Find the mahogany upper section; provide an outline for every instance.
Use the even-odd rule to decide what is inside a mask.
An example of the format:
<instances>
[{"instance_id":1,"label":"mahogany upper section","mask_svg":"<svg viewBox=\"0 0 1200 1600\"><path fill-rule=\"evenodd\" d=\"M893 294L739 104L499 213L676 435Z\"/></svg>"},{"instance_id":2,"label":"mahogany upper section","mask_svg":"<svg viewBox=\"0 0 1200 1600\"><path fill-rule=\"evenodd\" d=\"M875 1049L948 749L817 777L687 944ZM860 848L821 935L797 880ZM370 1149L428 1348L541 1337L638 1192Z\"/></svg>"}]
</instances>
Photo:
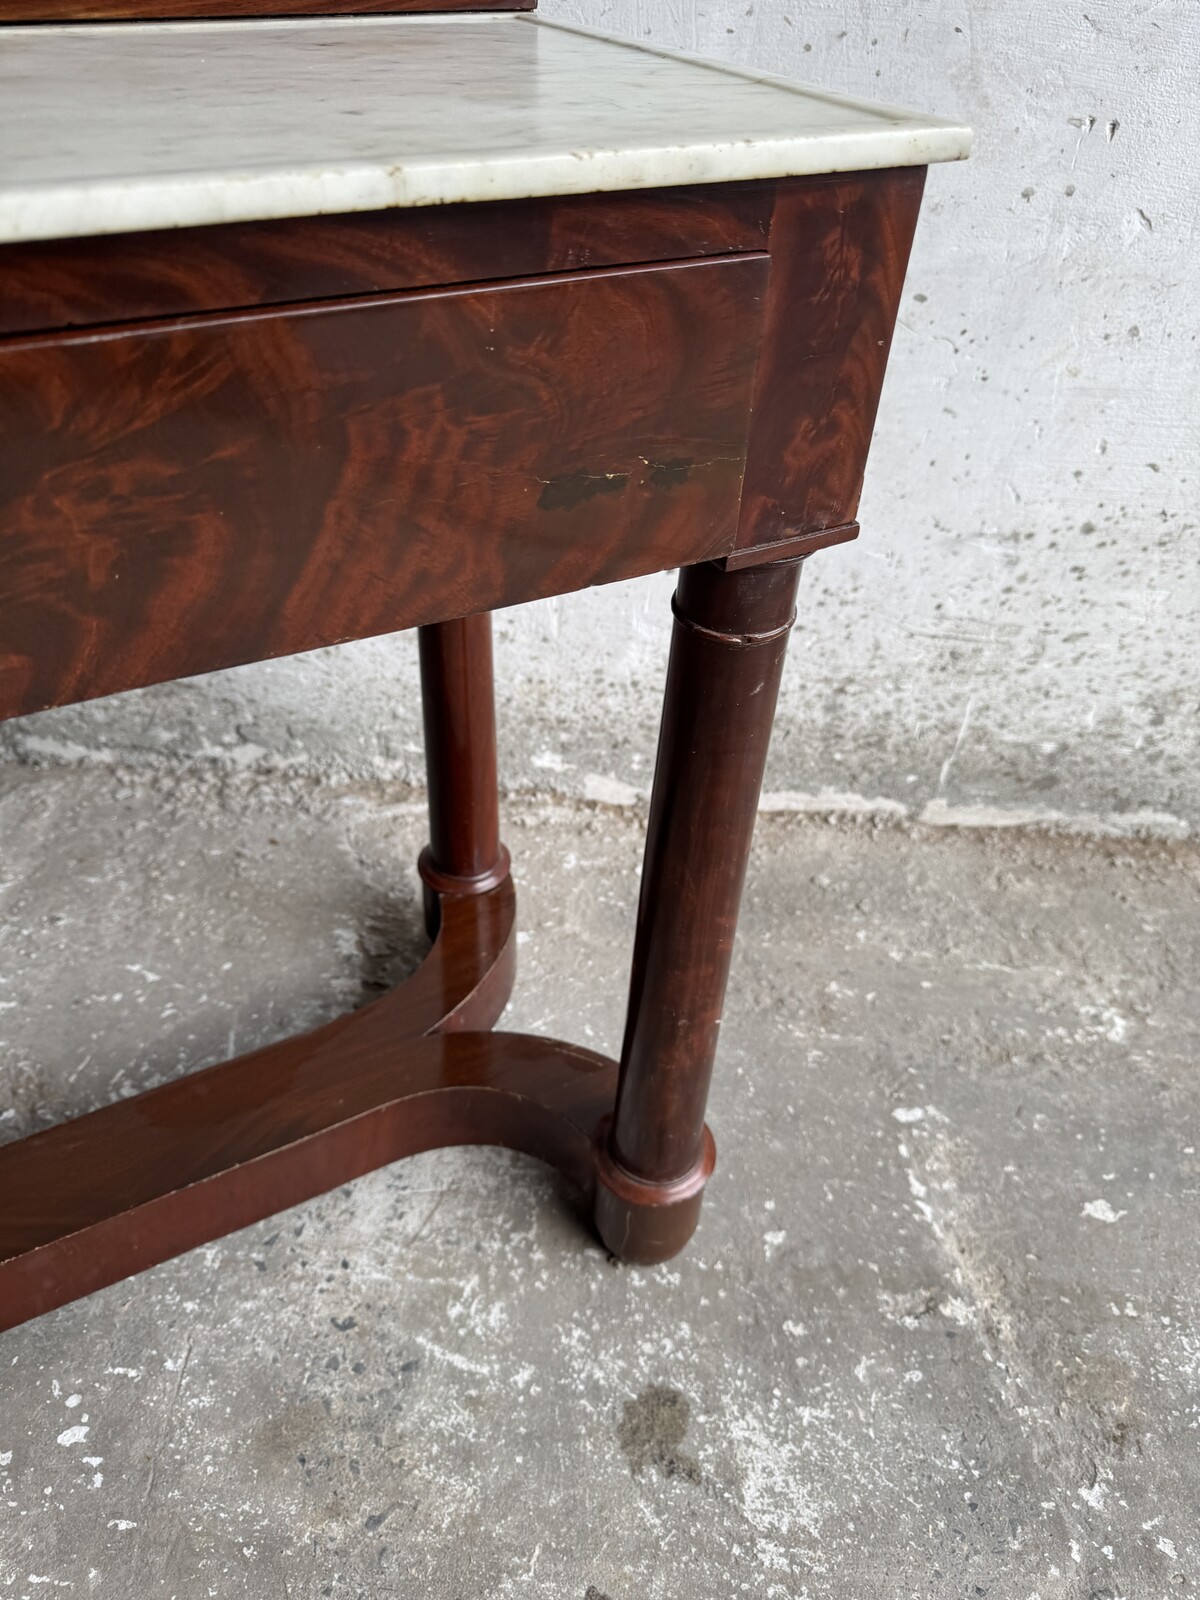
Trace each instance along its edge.
<instances>
[{"instance_id":1,"label":"mahogany upper section","mask_svg":"<svg viewBox=\"0 0 1200 1600\"><path fill-rule=\"evenodd\" d=\"M130 20L223 19L287 16L328 16L374 13L438 13L522 11L535 9L536 0L0 0L0 23L53 22L63 23Z\"/></svg>"}]
</instances>

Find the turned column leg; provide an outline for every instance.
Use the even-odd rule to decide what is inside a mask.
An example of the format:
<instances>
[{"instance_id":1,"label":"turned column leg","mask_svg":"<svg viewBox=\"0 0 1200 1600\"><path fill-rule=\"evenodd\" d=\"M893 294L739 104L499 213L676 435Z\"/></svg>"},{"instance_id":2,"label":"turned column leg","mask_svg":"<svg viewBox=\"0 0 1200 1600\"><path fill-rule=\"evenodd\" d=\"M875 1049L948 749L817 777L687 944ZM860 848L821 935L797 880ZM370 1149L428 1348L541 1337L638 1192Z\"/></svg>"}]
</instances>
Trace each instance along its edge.
<instances>
[{"instance_id":1,"label":"turned column leg","mask_svg":"<svg viewBox=\"0 0 1200 1600\"><path fill-rule=\"evenodd\" d=\"M744 877L801 565L796 559L727 573L715 563L682 569L673 605L675 618L642 879L626 1029L614 1115L602 1133L597 1163L596 1224L607 1247L624 1260L647 1263L665 1260L682 1248L693 1231L716 1153L704 1117Z\"/></svg>"},{"instance_id":2,"label":"turned column leg","mask_svg":"<svg viewBox=\"0 0 1200 1600\"><path fill-rule=\"evenodd\" d=\"M419 871L425 886L425 919L431 936L437 935L440 895L480 893L501 883L509 871L509 858L499 835L491 617L485 613L418 629L430 822L430 845L420 854Z\"/></svg>"}]
</instances>

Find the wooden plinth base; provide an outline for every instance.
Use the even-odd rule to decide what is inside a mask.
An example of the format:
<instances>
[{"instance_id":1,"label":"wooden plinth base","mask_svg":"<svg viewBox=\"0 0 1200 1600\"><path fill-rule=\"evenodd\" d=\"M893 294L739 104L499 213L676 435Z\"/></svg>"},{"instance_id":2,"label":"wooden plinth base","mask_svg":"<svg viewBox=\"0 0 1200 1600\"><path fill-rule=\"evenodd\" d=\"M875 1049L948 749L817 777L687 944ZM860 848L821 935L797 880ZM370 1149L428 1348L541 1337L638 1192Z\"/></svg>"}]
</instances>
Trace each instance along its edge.
<instances>
[{"instance_id":1,"label":"wooden plinth base","mask_svg":"<svg viewBox=\"0 0 1200 1600\"><path fill-rule=\"evenodd\" d=\"M396 1160L431 1148L494 1143L530 1154L556 1166L590 1202L597 1189L598 1133L614 1104L618 1066L600 1055L552 1040L490 1031L511 993L515 969L515 893L508 878L480 893L439 896L437 936L424 964L408 981L369 1006L312 1032L209 1068L0 1149L0 1330L6 1329Z\"/></svg>"}]
</instances>

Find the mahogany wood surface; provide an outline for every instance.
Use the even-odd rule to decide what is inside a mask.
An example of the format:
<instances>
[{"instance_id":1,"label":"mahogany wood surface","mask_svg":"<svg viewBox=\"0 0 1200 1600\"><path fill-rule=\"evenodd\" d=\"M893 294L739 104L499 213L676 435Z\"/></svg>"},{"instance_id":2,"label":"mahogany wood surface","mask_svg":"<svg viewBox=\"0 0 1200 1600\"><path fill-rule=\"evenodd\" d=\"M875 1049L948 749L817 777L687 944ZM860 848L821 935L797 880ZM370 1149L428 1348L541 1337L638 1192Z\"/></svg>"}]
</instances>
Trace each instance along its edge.
<instances>
[{"instance_id":1,"label":"mahogany wood surface","mask_svg":"<svg viewBox=\"0 0 1200 1600\"><path fill-rule=\"evenodd\" d=\"M595 1130L612 1098L616 1064L585 1049L533 1036L480 1032L440 1035L413 1041L382 1035L359 1012L345 1022L337 1041L289 1040L270 1061L244 1057L0 1149L0 1332L411 1154L451 1145L489 1144L514 1149L554 1165L587 1201L593 1184ZM263 1068L269 1100L256 1107L248 1103L244 1071ZM145 1182L130 1181L134 1163L148 1173Z\"/></svg>"},{"instance_id":2,"label":"mahogany wood surface","mask_svg":"<svg viewBox=\"0 0 1200 1600\"><path fill-rule=\"evenodd\" d=\"M925 174L907 171L222 227L0 250L0 529L0 717L402 627L419 625L432 829L420 866L434 948L415 977L364 1011L0 1149L0 1329L406 1154L448 1143L498 1142L554 1162L590 1200L599 1235L620 1258L652 1263L678 1252L692 1232L716 1152L704 1115L748 850L802 556L855 535L858 495ZM489 609L675 565L680 577L620 1065L557 1042L488 1034L513 986L513 892L498 824Z\"/></svg>"},{"instance_id":3,"label":"mahogany wood surface","mask_svg":"<svg viewBox=\"0 0 1200 1600\"><path fill-rule=\"evenodd\" d=\"M0 0L0 24L39 22L61 23L106 21L244 18L278 16L349 15L359 14L482 11L497 12L535 10L536 0Z\"/></svg>"},{"instance_id":4,"label":"mahogany wood surface","mask_svg":"<svg viewBox=\"0 0 1200 1600\"><path fill-rule=\"evenodd\" d=\"M509 856L500 842L491 620L486 613L420 628L419 646L431 843L422 853L418 868L424 884L426 925L431 937L437 935L442 895L491 889L509 875Z\"/></svg>"},{"instance_id":5,"label":"mahogany wood surface","mask_svg":"<svg viewBox=\"0 0 1200 1600\"><path fill-rule=\"evenodd\" d=\"M0 335L415 289L766 250L776 185L747 183L302 218L0 246Z\"/></svg>"},{"instance_id":6,"label":"mahogany wood surface","mask_svg":"<svg viewBox=\"0 0 1200 1600\"><path fill-rule=\"evenodd\" d=\"M608 1247L627 1259L649 1262L675 1255L695 1227L703 1187L713 1168L714 1151L704 1118L742 890L789 631L792 626L801 561L795 560L732 573L710 563L683 570L673 603L675 619L647 834L619 1087L596 1199L596 1224Z\"/></svg>"},{"instance_id":7,"label":"mahogany wood surface","mask_svg":"<svg viewBox=\"0 0 1200 1600\"><path fill-rule=\"evenodd\" d=\"M0 1149L0 1331L404 1157L446 1145L491 1144L519 1150L556 1166L586 1197L592 1193L595 1131L612 1099L616 1067L604 1057L560 1042L521 1035L466 1031L409 1040L375 1016L385 1000L320 1032L211 1068Z\"/></svg>"},{"instance_id":8,"label":"mahogany wood surface","mask_svg":"<svg viewBox=\"0 0 1200 1600\"><path fill-rule=\"evenodd\" d=\"M0 717L554 594L723 554L733 546L767 258L741 256L536 280L472 291L438 291L0 342Z\"/></svg>"},{"instance_id":9,"label":"mahogany wood surface","mask_svg":"<svg viewBox=\"0 0 1200 1600\"><path fill-rule=\"evenodd\" d=\"M478 887L481 879L494 876L503 864L499 832L493 672L490 614L482 614L419 629L419 640L426 763L431 832L428 854L430 869L446 880L445 889Z\"/></svg>"},{"instance_id":10,"label":"mahogany wood surface","mask_svg":"<svg viewBox=\"0 0 1200 1600\"><path fill-rule=\"evenodd\" d=\"M201 1071L0 1148L0 1330L412 1152L456 1142L507 1142L579 1173L573 1115L599 1081L593 1064L581 1097L572 1099L572 1052L483 1046L511 993L515 969L515 898L510 878L482 893L444 897L437 940L414 976L368 1007L311 1032ZM516 1107L527 1094L533 1111L529 1135L522 1134ZM425 1043L433 1036L459 1036L466 1042L441 1049ZM593 1130L606 1105L599 1105L588 1128Z\"/></svg>"},{"instance_id":11,"label":"mahogany wood surface","mask_svg":"<svg viewBox=\"0 0 1200 1600\"><path fill-rule=\"evenodd\" d=\"M779 183L770 232L771 278L755 397L755 423L747 467L737 542L738 556L751 547L769 546L772 560L805 553L857 535L856 514L878 403L924 183L926 169L917 167Z\"/></svg>"}]
</instances>

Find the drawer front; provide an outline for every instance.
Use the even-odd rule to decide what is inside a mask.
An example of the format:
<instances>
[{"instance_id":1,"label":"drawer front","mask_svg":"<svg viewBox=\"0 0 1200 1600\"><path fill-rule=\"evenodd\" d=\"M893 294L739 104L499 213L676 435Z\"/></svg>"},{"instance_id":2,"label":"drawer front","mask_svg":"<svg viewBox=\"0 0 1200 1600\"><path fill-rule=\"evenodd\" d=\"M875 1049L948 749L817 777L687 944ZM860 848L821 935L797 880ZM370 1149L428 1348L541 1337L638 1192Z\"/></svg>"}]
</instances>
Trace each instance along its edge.
<instances>
[{"instance_id":1,"label":"drawer front","mask_svg":"<svg viewBox=\"0 0 1200 1600\"><path fill-rule=\"evenodd\" d=\"M0 343L0 717L174 678L363 637L727 554L735 536L767 267L762 256L563 276L466 291L424 292Z\"/></svg>"}]
</instances>

